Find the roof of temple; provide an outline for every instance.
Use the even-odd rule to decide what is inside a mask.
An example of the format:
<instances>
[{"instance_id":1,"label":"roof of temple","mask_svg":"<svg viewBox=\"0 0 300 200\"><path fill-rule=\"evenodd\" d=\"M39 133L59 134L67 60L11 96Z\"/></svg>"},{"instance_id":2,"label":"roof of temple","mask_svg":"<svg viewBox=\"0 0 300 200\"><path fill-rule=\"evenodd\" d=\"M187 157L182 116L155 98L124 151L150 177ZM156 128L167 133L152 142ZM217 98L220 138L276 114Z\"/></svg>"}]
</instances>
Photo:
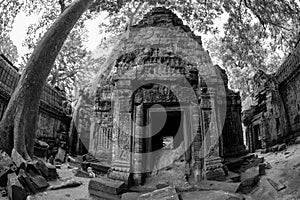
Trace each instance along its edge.
<instances>
[{"instance_id":1,"label":"roof of temple","mask_svg":"<svg viewBox=\"0 0 300 200\"><path fill-rule=\"evenodd\" d=\"M200 44L202 44L201 40L201 36L196 36L190 28L189 26L185 25L184 24L182 20L172 11L171 10L164 7L155 7L150 11L146 14L145 14L143 18L137 25L133 25L132 27L134 28L151 27L169 27L170 25L179 27L186 32L190 33L192 38L198 42Z\"/></svg>"}]
</instances>

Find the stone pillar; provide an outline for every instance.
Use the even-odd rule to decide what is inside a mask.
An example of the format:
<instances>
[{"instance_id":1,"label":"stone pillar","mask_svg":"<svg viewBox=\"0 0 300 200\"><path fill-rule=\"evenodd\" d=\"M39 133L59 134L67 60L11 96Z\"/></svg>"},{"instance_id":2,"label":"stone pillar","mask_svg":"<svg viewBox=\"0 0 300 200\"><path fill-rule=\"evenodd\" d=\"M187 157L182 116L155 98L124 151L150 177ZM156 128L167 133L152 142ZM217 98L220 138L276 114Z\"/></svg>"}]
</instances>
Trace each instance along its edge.
<instances>
[{"instance_id":1,"label":"stone pillar","mask_svg":"<svg viewBox=\"0 0 300 200\"><path fill-rule=\"evenodd\" d=\"M144 115L143 110L143 103L139 103L141 104L135 106L135 121L133 129L134 129L133 140L133 160L132 164L133 180L135 185L141 185L143 180L142 179L142 175L143 165L142 167L143 161L142 153L143 149L142 145L143 127L143 119Z\"/></svg>"},{"instance_id":2,"label":"stone pillar","mask_svg":"<svg viewBox=\"0 0 300 200\"><path fill-rule=\"evenodd\" d=\"M196 136L192 139L194 139L193 146L193 155L195 164L194 171L194 178L196 181L200 181L204 179L204 154L203 137L203 133L201 130L201 125L200 108L198 104L194 104L191 109L192 119L192 136Z\"/></svg>"},{"instance_id":3,"label":"stone pillar","mask_svg":"<svg viewBox=\"0 0 300 200\"><path fill-rule=\"evenodd\" d=\"M225 180L225 174L222 168L222 160L220 156L219 145L219 138L221 134L219 126L219 121L217 117L216 96L214 88L208 88L208 94L203 95L202 100L203 100L202 109L204 113L203 119L204 123L205 157L205 163L206 179L211 180L218 180L222 181Z\"/></svg>"},{"instance_id":4,"label":"stone pillar","mask_svg":"<svg viewBox=\"0 0 300 200\"><path fill-rule=\"evenodd\" d=\"M116 86L116 90L114 92L115 99L114 108L114 116L112 142L112 160L110 172L108 177L113 179L122 180L129 184L129 180L131 160L131 137L132 131L131 108L131 97L132 93L130 80L119 80Z\"/></svg>"}]
</instances>

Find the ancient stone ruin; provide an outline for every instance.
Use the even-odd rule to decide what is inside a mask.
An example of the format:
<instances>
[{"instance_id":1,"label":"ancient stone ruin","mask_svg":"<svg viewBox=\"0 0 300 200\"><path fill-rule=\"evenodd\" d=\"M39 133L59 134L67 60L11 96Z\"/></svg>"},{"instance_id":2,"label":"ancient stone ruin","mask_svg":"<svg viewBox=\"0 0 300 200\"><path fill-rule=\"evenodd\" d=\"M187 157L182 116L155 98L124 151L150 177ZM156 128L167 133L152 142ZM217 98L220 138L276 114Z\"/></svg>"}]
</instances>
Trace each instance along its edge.
<instances>
[{"instance_id":1,"label":"ancient stone ruin","mask_svg":"<svg viewBox=\"0 0 300 200\"><path fill-rule=\"evenodd\" d=\"M71 108L65 96L58 90L47 84L45 87L41 97L39 113L38 128L36 134L37 139L47 142L50 146L49 151L54 151L53 156L55 156L58 146L63 146L66 151L68 147L68 132L69 124L71 120ZM19 69L13 66L13 65L5 56L1 54L0 57L0 121L3 116L11 95L16 87L20 77ZM42 147L37 144L35 147L35 155L42 157L46 157L47 153L47 149L43 149ZM56 138L60 142L57 145Z\"/></svg>"},{"instance_id":2,"label":"ancient stone ruin","mask_svg":"<svg viewBox=\"0 0 300 200\"><path fill-rule=\"evenodd\" d=\"M255 86L254 91L248 99L243 112L243 122L246 127L247 144L251 152L253 152L257 149L263 149L268 152L272 146L281 142L286 142L290 141L298 135L300 128L300 103L298 95L300 91L299 67L300 59L300 44L299 40L293 51L285 60L275 74L267 74L262 71L258 71L254 77Z\"/></svg>"},{"instance_id":3,"label":"ancient stone ruin","mask_svg":"<svg viewBox=\"0 0 300 200\"><path fill-rule=\"evenodd\" d=\"M88 141L88 148L91 153L110 166L108 178L125 181L130 184L142 184L149 178L175 164L185 179L198 181L205 179L221 180L224 176L222 164L224 158L237 156L246 152L243 143L243 138L241 122L241 99L239 94L228 89L228 79L224 69L213 65L208 52L203 49L200 36L195 36L188 26L170 10L158 6L149 12L138 24L131 27L129 35L121 52L105 85L98 88L96 100L96 115L90 117L90 133L82 137Z\"/></svg>"}]
</instances>

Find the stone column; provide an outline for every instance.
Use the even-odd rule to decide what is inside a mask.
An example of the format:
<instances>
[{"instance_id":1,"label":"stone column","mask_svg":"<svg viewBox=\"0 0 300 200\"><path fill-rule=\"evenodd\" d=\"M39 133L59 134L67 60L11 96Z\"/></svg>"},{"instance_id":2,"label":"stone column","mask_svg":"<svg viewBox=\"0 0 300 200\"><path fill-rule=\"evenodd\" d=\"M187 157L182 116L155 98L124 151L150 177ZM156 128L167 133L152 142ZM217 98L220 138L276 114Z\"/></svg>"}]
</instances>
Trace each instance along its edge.
<instances>
[{"instance_id":1,"label":"stone column","mask_svg":"<svg viewBox=\"0 0 300 200\"><path fill-rule=\"evenodd\" d=\"M211 180L221 180L221 181L225 180L225 174L222 168L222 160L220 156L219 145L219 138L221 134L219 126L219 121L217 115L216 99L215 88L208 88L208 94L205 94L202 99L204 100L202 107L204 114L203 118L204 122L204 126L205 154L205 163L206 179Z\"/></svg>"},{"instance_id":2,"label":"stone column","mask_svg":"<svg viewBox=\"0 0 300 200\"><path fill-rule=\"evenodd\" d=\"M139 103L141 104L135 106L135 121L133 129L134 129L133 142L133 160L132 164L133 180L135 185L141 185L143 180L142 181L143 160L142 153L143 149L142 145L143 127L143 119L144 115L143 110L143 103Z\"/></svg>"},{"instance_id":3,"label":"stone column","mask_svg":"<svg viewBox=\"0 0 300 200\"><path fill-rule=\"evenodd\" d=\"M195 163L194 172L194 178L196 181L200 181L204 179L204 154L203 137L203 133L201 130L201 125L200 108L198 104L192 104L191 112L192 118L192 136L196 136L191 138L195 139L194 140L193 145L193 159Z\"/></svg>"},{"instance_id":4,"label":"stone column","mask_svg":"<svg viewBox=\"0 0 300 200\"><path fill-rule=\"evenodd\" d=\"M124 181L128 184L130 172L131 156L131 137L132 131L131 108L131 97L132 93L130 80L118 80L116 88L118 88L114 91L115 97L113 121L112 148L112 161L109 176L111 178Z\"/></svg>"}]
</instances>

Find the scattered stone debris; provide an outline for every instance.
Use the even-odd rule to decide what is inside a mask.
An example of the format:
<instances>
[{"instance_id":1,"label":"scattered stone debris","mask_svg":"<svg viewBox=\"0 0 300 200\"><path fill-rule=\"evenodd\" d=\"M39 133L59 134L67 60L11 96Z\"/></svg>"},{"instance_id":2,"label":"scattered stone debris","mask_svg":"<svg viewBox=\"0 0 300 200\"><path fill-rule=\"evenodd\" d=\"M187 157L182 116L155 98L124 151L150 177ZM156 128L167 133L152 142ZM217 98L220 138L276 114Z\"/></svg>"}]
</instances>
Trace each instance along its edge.
<instances>
[{"instance_id":1,"label":"scattered stone debris","mask_svg":"<svg viewBox=\"0 0 300 200\"><path fill-rule=\"evenodd\" d=\"M179 200L179 199L178 195L175 189L175 187L171 186L168 187L156 190L152 192L140 195L138 198L138 200L149 200L147 199L156 200Z\"/></svg>"},{"instance_id":2,"label":"scattered stone debris","mask_svg":"<svg viewBox=\"0 0 300 200\"><path fill-rule=\"evenodd\" d=\"M82 183L82 182L77 181L73 179L69 179L62 183L57 185L53 185L49 187L49 190L55 190L67 188L77 187L83 184Z\"/></svg>"},{"instance_id":3,"label":"scattered stone debris","mask_svg":"<svg viewBox=\"0 0 300 200\"><path fill-rule=\"evenodd\" d=\"M8 180L7 184L8 196L10 200L22 200L26 199L27 194L24 188L21 184L18 179L18 176L14 173L12 173L8 175Z\"/></svg>"},{"instance_id":4,"label":"scattered stone debris","mask_svg":"<svg viewBox=\"0 0 300 200\"><path fill-rule=\"evenodd\" d=\"M280 191L286 188L287 187L283 184L279 182L272 180L274 179L268 178L267 179L268 181L274 188L275 189L278 191Z\"/></svg>"}]
</instances>

